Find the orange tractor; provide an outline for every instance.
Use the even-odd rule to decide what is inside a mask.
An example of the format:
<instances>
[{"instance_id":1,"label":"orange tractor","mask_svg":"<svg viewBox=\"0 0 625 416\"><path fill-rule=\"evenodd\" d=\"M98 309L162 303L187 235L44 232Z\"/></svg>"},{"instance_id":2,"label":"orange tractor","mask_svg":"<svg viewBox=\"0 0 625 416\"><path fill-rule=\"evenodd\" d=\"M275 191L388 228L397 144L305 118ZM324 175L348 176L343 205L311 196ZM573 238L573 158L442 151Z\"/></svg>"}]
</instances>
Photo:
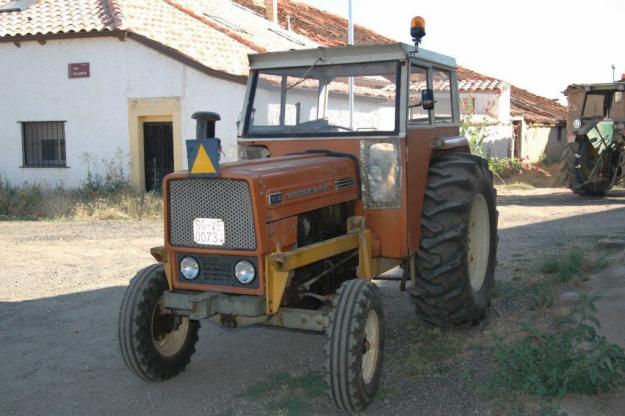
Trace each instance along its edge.
<instances>
[{"instance_id":1,"label":"orange tractor","mask_svg":"<svg viewBox=\"0 0 625 416\"><path fill-rule=\"evenodd\" d=\"M327 338L326 368L330 396L337 407L350 411L362 410L372 401L379 385L384 343L383 299L373 279L398 266L404 271L396 277L415 306L417 316L430 324L455 327L475 324L483 319L489 306L494 282L497 235L496 194L486 160L471 154L467 140L459 135L459 103L455 59L405 44L310 49L250 56L250 73L239 130L240 162L219 164L220 142L214 137L215 113L196 113L198 138L187 142L189 170L168 175L163 182L165 234L164 246L151 249L158 263L143 269L133 278L123 300L119 321L119 337L122 354L128 367L140 377L150 381L169 379L185 369L194 351L201 319L207 319L231 328L249 325L263 325L320 332Z\"/></svg>"}]
</instances>

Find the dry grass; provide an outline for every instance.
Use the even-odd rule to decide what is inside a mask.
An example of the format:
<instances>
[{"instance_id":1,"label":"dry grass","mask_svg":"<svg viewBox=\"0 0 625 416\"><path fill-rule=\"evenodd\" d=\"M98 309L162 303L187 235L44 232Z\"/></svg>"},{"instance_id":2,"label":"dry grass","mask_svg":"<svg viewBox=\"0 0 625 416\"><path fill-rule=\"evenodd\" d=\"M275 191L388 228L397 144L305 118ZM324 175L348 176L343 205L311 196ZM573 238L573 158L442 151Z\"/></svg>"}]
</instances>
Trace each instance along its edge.
<instances>
[{"instance_id":1,"label":"dry grass","mask_svg":"<svg viewBox=\"0 0 625 416\"><path fill-rule=\"evenodd\" d=\"M52 219L140 219L157 218L162 216L162 198L159 194L135 192L127 186L114 190L103 190L87 191L83 189L75 190L67 190L59 188L46 190L34 185L26 185L15 187L3 182L0 177L0 220L29 220Z\"/></svg>"}]
</instances>

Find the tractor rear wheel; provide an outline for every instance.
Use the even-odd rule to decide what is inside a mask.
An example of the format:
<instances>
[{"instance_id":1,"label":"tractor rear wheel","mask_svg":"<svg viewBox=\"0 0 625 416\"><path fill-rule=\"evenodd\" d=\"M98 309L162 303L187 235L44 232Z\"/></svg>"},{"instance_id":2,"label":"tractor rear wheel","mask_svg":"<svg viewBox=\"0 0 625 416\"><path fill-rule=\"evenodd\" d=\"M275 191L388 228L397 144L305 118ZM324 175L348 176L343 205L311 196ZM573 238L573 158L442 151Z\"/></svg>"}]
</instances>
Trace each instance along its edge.
<instances>
[{"instance_id":1,"label":"tractor rear wheel","mask_svg":"<svg viewBox=\"0 0 625 416\"><path fill-rule=\"evenodd\" d=\"M337 407L343 410L353 412L361 410L371 403L379 386L381 369L383 358L384 334L384 318L381 298L377 286L370 282L356 279L345 282L337 291L333 301L333 307L327 332L326 355L327 382L331 399Z\"/></svg>"},{"instance_id":2,"label":"tractor rear wheel","mask_svg":"<svg viewBox=\"0 0 625 416\"><path fill-rule=\"evenodd\" d=\"M466 153L455 153L433 159L430 166L422 214L420 247L415 259L416 287L410 290L417 314L423 321L440 326L460 326L476 324L484 318L491 301L496 258L497 228L496 192L493 186L492 174L485 159Z\"/></svg>"},{"instance_id":3,"label":"tractor rear wheel","mask_svg":"<svg viewBox=\"0 0 625 416\"><path fill-rule=\"evenodd\" d=\"M142 269L132 280L124 296L120 310L118 334L122 355L128 368L141 378L147 381L156 381L165 380L173 377L185 369L195 351L195 345L198 339L199 322L191 320L186 317L174 315L162 310L160 306L160 299L168 286L162 264L155 264Z\"/></svg>"},{"instance_id":4,"label":"tractor rear wheel","mask_svg":"<svg viewBox=\"0 0 625 416\"><path fill-rule=\"evenodd\" d=\"M578 137L575 142L570 143L564 148L561 164L561 175L563 184L568 187L575 193L582 195L600 196L606 194L612 184L612 180L601 175L602 169L594 169L599 160L599 156L595 148L587 137Z\"/></svg>"}]
</instances>

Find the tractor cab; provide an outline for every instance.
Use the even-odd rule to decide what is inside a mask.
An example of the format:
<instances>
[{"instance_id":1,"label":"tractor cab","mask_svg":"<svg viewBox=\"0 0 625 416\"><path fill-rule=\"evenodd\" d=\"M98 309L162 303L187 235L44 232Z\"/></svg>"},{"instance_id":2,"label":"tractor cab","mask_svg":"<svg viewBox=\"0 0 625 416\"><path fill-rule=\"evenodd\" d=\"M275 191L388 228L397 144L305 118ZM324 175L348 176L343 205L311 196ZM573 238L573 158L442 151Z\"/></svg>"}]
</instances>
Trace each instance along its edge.
<instances>
[{"instance_id":1,"label":"tractor cab","mask_svg":"<svg viewBox=\"0 0 625 416\"><path fill-rule=\"evenodd\" d=\"M250 55L250 76L239 128L239 153L242 160L277 157L296 153L325 152L347 155L357 161L362 199L356 203L356 215L365 215L369 225L379 238L381 244L376 244L377 254L389 259L402 259L416 251L420 232L419 223L423 195L419 189L425 182L432 153L459 149L469 152L467 140L459 136L459 112L456 65L453 58L405 44L391 44L314 49Z\"/></svg>"}]
</instances>

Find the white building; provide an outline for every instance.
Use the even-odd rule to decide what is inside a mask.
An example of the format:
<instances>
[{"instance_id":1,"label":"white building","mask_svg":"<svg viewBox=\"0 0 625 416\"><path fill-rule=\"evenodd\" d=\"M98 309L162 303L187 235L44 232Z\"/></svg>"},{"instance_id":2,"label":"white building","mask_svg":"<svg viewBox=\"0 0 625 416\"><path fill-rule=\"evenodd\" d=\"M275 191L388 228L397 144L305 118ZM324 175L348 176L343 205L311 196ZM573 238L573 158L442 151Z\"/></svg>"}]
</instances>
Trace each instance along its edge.
<instances>
[{"instance_id":1,"label":"white building","mask_svg":"<svg viewBox=\"0 0 625 416\"><path fill-rule=\"evenodd\" d=\"M0 174L14 184L29 182L52 186L77 187L87 177L89 159L97 164L90 169L103 169L103 161L114 161L128 168L131 183L138 189L153 188L157 180L170 170L186 168L184 141L195 137L195 123L190 117L196 110L217 111L222 119L217 125L217 136L221 138L226 160L236 160L236 122L241 109L247 75L247 55L251 53L344 44L346 40L346 20L301 3L282 1L267 0L268 8L263 0L0 0L0 165ZM493 154L513 155L513 118L509 84L460 68L459 75L463 100L479 114L491 117L495 125ZM389 43L388 39L357 25L356 43Z\"/></svg>"},{"instance_id":2,"label":"white building","mask_svg":"<svg viewBox=\"0 0 625 416\"><path fill-rule=\"evenodd\" d=\"M0 174L14 184L28 182L76 187L87 177L86 156L93 161L110 161L121 156L129 166L131 182L138 188L152 187L153 178L171 170L185 168L184 139L195 138L195 123L190 116L197 110L219 111L222 119L217 126L217 136L221 138L226 160L236 160L236 121L241 109L247 73L247 54L256 52L318 46L306 38L282 29L276 24L229 1L211 0L178 2L158 0L64 0L16 1L0 0L0 78L2 83L0 105Z\"/></svg>"}]
</instances>

